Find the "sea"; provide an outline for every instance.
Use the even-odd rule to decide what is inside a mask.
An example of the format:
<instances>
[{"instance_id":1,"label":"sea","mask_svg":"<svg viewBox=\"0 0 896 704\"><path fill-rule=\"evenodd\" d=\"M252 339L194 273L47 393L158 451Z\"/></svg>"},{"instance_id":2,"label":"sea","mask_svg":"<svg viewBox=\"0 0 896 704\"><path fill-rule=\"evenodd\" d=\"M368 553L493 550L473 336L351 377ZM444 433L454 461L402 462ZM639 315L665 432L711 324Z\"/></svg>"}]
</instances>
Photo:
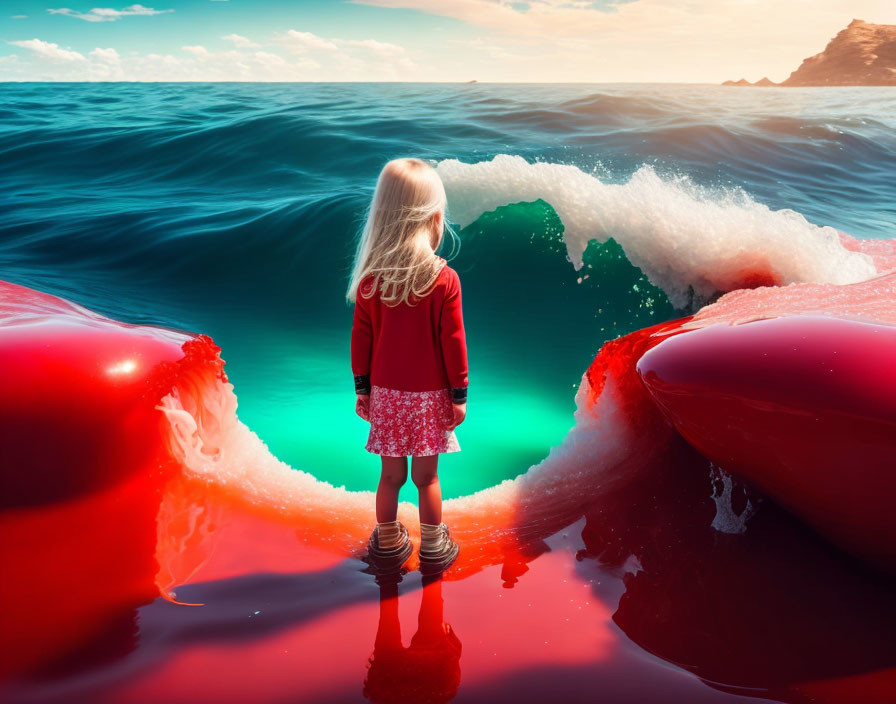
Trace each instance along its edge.
<instances>
[{"instance_id":1,"label":"sea","mask_svg":"<svg viewBox=\"0 0 896 704\"><path fill-rule=\"evenodd\" d=\"M436 167L446 186L451 229L439 252L460 275L470 370L467 420L456 430L462 451L439 458L443 496L468 515L526 485L528 471L545 463L552 483L541 499L563 492L565 467L597 460L567 438L584 436L582 377L607 341L692 314L731 291L760 286L861 283L882 273L872 254L896 238L896 91L878 88L745 88L681 84L151 83L2 83L0 98L0 279L51 294L123 323L208 335L219 346L244 440L254 432L249 462L296 474L280 508L301 504L304 490L335 516L343 499L350 517L377 486L380 460L364 450L368 426L356 413L349 350L352 307L345 298L354 249L380 169L395 157L420 157ZM584 512L588 523L544 529L538 548L522 547L519 559L485 557L445 588L446 616L464 642L463 680L452 655L441 675L458 681L424 691L434 701L538 701L683 702L744 700L853 701L894 692L894 639L879 626L893 616L889 578L865 571L785 513L761 507L757 527L712 532L713 499L732 489L730 476L669 477ZM377 688L363 662L397 595L358 570L362 563L344 552L316 572L306 554L294 565L282 533L255 522L244 534L272 539L286 553L224 537L216 568L185 572L193 585L135 606L127 643L113 666L91 664L13 692L22 700L199 701L204 694L219 701L384 701L400 687ZM204 499L169 492L159 516L190 516L192 535L211 536L214 511L174 510ZM442 593L423 586L420 622L442 626ZM337 662L356 625L360 628L357 662ZM190 551L187 539L174 545L171 529L165 553L173 565ZM265 675L262 694L238 676L248 664ZM673 527L694 496L694 526ZM704 575L699 600L688 601L694 572ZM408 481L400 499L416 504L416 488ZM309 508L288 537L315 520ZM802 688L831 676L846 684ZM612 446L612 428L602 427L601 443ZM210 611L182 604L213 603Z\"/></svg>"}]
</instances>

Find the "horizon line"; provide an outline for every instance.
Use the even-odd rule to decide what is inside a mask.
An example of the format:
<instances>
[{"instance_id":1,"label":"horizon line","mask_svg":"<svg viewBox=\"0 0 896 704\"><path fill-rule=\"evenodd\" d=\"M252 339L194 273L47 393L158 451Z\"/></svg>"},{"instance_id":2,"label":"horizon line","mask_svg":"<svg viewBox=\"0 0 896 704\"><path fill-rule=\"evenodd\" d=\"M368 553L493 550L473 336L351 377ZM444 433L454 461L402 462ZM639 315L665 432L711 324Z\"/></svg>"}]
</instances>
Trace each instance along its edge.
<instances>
[{"instance_id":1,"label":"horizon line","mask_svg":"<svg viewBox=\"0 0 896 704\"><path fill-rule=\"evenodd\" d=\"M753 85L741 86L710 82L676 81L489 81L485 80L451 81L400 81L326 80L290 81L226 80L220 81L184 80L85 80L81 81L0 79L0 84L182 84L282 84L305 85L347 84L394 85L680 85L709 86L729 88L752 88L757 89L780 88L892 88L896 86L866 85L789 86L779 83L769 86L759 86Z\"/></svg>"}]
</instances>

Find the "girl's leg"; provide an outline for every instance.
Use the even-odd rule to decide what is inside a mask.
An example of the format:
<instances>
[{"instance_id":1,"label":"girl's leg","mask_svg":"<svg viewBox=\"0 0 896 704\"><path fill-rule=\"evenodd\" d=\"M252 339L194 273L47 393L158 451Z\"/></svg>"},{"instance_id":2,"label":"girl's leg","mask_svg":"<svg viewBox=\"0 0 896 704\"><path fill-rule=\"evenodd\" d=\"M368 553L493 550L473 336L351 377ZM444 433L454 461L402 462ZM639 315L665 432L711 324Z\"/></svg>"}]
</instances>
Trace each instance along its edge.
<instances>
[{"instance_id":1,"label":"girl's leg","mask_svg":"<svg viewBox=\"0 0 896 704\"><path fill-rule=\"evenodd\" d=\"M401 488L407 480L407 457L393 457L381 456L382 464L381 476L376 493L376 517L378 523L394 522L397 518L398 496Z\"/></svg>"},{"instance_id":2,"label":"girl's leg","mask_svg":"<svg viewBox=\"0 0 896 704\"><path fill-rule=\"evenodd\" d=\"M437 473L438 467L438 455L412 457L412 479L418 490L420 519L421 523L436 525L441 524L442 504L441 490Z\"/></svg>"},{"instance_id":3,"label":"girl's leg","mask_svg":"<svg viewBox=\"0 0 896 704\"><path fill-rule=\"evenodd\" d=\"M434 577L428 576L422 578L422 599L418 616L418 629L411 641L412 645L419 643L421 645L443 643L446 635L443 627L444 601L442 595L442 584L441 573Z\"/></svg>"},{"instance_id":4,"label":"girl's leg","mask_svg":"<svg viewBox=\"0 0 896 704\"><path fill-rule=\"evenodd\" d=\"M404 650L402 642L398 606L398 582L389 580L379 582L380 592L380 612L377 633L375 638L374 653L381 652L395 653Z\"/></svg>"}]
</instances>

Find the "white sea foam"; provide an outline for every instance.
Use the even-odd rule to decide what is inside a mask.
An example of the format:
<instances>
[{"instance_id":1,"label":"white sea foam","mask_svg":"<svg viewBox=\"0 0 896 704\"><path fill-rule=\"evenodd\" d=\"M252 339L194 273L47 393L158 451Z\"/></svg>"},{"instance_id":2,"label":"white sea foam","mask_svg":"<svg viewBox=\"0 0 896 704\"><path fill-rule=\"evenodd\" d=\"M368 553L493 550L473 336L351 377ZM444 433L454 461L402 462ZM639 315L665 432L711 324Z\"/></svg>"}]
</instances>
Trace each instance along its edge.
<instances>
[{"instance_id":1,"label":"white sea foam","mask_svg":"<svg viewBox=\"0 0 896 704\"><path fill-rule=\"evenodd\" d=\"M743 194L702 191L685 180L663 180L649 167L641 167L626 184L608 185L570 165L530 163L519 157L503 155L477 165L445 160L437 166L449 193L451 218L465 226L485 212L510 203L543 200L552 205L564 223L570 261L579 269L587 242L614 237L632 261L679 306L692 302L689 287L702 297L733 287L745 269L768 271L780 282L846 283L868 279L876 273L869 256L843 249L835 229L812 225L794 211L773 211ZM231 489L237 497L293 519L303 538L348 553L361 551L374 520L374 493L336 487L277 459L258 436L238 419L232 384L218 380L187 380L165 397L159 406L168 420L169 449L187 475ZM637 473L637 462L650 462L644 443L662 453L662 438L645 438L625 414L613 374L609 374L598 400L590 404L588 380L584 376L576 395L575 425L541 462L497 485L445 503L444 513L454 532L470 544L481 545L509 533L522 537L546 537L579 517L580 507ZM742 532L753 508L736 516L730 509L731 481L722 477L714 527L727 532ZM412 528L416 523L416 506L402 502L398 517Z\"/></svg>"},{"instance_id":2,"label":"white sea foam","mask_svg":"<svg viewBox=\"0 0 896 704\"><path fill-rule=\"evenodd\" d=\"M748 521L755 515L758 500L747 495L744 506L740 512L736 511L734 507L734 496L735 490L746 492L745 488L731 475L712 463L709 474L712 485L712 492L711 497L716 505L716 513L711 525L717 531L730 534L741 534L746 532Z\"/></svg>"},{"instance_id":3,"label":"white sea foam","mask_svg":"<svg viewBox=\"0 0 896 704\"><path fill-rule=\"evenodd\" d=\"M167 418L169 451L187 476L228 489L241 500L275 512L295 523L301 538L346 553L359 552L374 523L374 493L367 491L351 491L329 484L276 458L263 441L236 416L237 401L232 384L217 379L196 384L193 378L181 386L187 391L172 390L157 407ZM495 542L506 536L540 538L552 534L580 516L583 505L626 478L615 468L629 458L639 439L628 418L621 412L612 375L596 403L588 403L589 387L585 376L576 395L576 423L562 443L551 449L546 458L517 477L467 496L445 501L444 514L454 533L468 541ZM413 529L417 523L417 507L404 501L399 508L399 518Z\"/></svg>"},{"instance_id":4,"label":"white sea foam","mask_svg":"<svg viewBox=\"0 0 896 704\"><path fill-rule=\"evenodd\" d=\"M465 227L485 213L508 204L543 200L552 206L564 225L564 236L569 258L577 270L583 265L583 254L590 240L603 242L612 237L623 249L629 261L642 270L651 282L665 291L673 305L681 308L717 294L744 286L744 274L767 273L778 285L799 282L846 284L866 280L878 274L869 255L844 249L836 229L814 225L794 210L773 210L741 191L701 189L686 178L662 178L650 165L639 168L625 184L608 184L572 165L539 162L531 164L520 156L498 155L493 160L470 164L451 159L440 162L437 169L447 189L450 219Z\"/></svg>"},{"instance_id":5,"label":"white sea foam","mask_svg":"<svg viewBox=\"0 0 896 704\"><path fill-rule=\"evenodd\" d=\"M368 492L353 492L332 486L308 473L294 468L275 457L261 438L238 419L237 412L237 398L232 384L216 379L207 383L183 384L190 391L183 393L177 387L163 398L157 408L163 412L167 420L167 440L169 451L186 475L230 489L247 500L309 523L336 521L350 515L368 514L373 505L372 493Z\"/></svg>"}]
</instances>

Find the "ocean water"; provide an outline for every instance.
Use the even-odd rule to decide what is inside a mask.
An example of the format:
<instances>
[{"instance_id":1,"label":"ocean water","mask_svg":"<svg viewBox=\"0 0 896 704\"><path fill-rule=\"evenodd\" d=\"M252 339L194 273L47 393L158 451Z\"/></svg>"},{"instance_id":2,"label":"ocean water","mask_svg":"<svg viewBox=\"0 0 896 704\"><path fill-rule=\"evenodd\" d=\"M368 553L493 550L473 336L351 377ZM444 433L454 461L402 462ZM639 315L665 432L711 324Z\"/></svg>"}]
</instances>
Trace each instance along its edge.
<instances>
[{"instance_id":1,"label":"ocean water","mask_svg":"<svg viewBox=\"0 0 896 704\"><path fill-rule=\"evenodd\" d=\"M857 330L880 336L875 355L892 343L896 299L896 94L878 89L735 89L711 86L633 85L0 84L0 359L12 372L0 377L3 453L0 565L13 578L0 580L0 700L30 702L283 701L646 702L890 702L896 691L896 608L879 528L886 503L888 443L887 376L855 357ZM378 459L363 451L367 425L354 415L349 352L351 309L343 300L352 247L379 169L391 157L430 158L444 180L461 248L443 253L461 275L471 368L468 420L457 430L464 451L440 459L446 518L462 552L441 580L421 580L413 558L403 579L374 579L359 560L371 528ZM660 414L635 367L670 334L700 347L700 326L794 315L834 316L838 334L793 343L833 347L846 377L861 381L868 407L840 424L836 404L819 406L813 384L787 386L796 423L773 428L792 477L790 514L740 478L696 452ZM822 472L799 452L807 418L826 422L821 461L861 438L868 466ZM408 485L398 515L416 533L415 490ZM705 425L708 438L732 426L722 411ZM767 436L775 415L757 413L750 428ZM723 383L741 369L716 359ZM801 340L827 324L806 317ZM810 510L821 494L827 513ZM793 333L787 319L771 328Z\"/></svg>"},{"instance_id":2,"label":"ocean water","mask_svg":"<svg viewBox=\"0 0 896 704\"><path fill-rule=\"evenodd\" d=\"M459 431L462 453L441 458L445 496L462 496L515 476L544 457L572 426L574 388L603 341L690 310L734 284L707 275L726 261L785 248L792 280L818 278L818 260L835 271L850 269L835 253L814 251L818 233L832 227L859 239L896 236L896 96L882 90L855 88L774 90L671 85L182 84L2 84L0 266L4 279L59 295L119 320L209 333L220 346L239 400L238 416L286 463L347 489L373 489L378 461L363 450L367 425L354 415L348 349L351 310L343 298L353 243L380 167L390 158L411 155L439 162L449 188L449 220L461 225L459 252L443 252L462 276L471 368L469 417ZM499 157L490 172L468 178L450 160L476 165ZM549 176L526 181L525 164L554 165ZM570 202L557 203L548 184L560 192L581 194ZM620 186L591 201L588 188ZM585 268L578 270L569 259L584 251ZM679 269L666 265L675 251ZM409 485L402 498L416 500Z\"/></svg>"}]
</instances>

